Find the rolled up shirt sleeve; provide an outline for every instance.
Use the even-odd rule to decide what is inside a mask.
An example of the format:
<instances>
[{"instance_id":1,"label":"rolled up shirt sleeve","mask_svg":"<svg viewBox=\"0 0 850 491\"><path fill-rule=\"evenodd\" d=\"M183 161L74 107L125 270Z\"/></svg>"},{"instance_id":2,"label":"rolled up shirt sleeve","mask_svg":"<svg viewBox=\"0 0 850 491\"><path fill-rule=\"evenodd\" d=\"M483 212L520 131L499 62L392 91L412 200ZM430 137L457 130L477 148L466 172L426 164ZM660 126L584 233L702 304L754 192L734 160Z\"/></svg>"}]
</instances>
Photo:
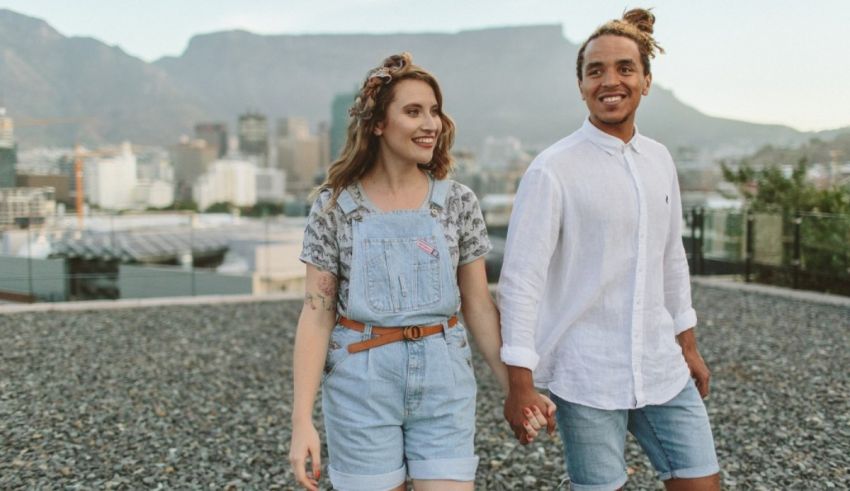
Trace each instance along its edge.
<instances>
[{"instance_id":1,"label":"rolled up shirt sleeve","mask_svg":"<svg viewBox=\"0 0 850 491\"><path fill-rule=\"evenodd\" d=\"M535 369L540 359L535 344L535 330L538 320L540 299L543 295L547 279L549 263L559 238L563 203L561 190L558 183L545 168L532 166L523 178L517 192L511 216L498 290L501 316L501 331L503 344L500 353L502 361L508 365Z\"/></svg>"},{"instance_id":2,"label":"rolled up shirt sleeve","mask_svg":"<svg viewBox=\"0 0 850 491\"><path fill-rule=\"evenodd\" d=\"M697 322L696 312L692 307L691 291L690 286L689 269L682 239L682 207L678 179L673 166L673 176L671 186L670 228L666 245L663 265L664 277L665 307L673 318L674 324L674 331L676 335L695 326Z\"/></svg>"}]
</instances>

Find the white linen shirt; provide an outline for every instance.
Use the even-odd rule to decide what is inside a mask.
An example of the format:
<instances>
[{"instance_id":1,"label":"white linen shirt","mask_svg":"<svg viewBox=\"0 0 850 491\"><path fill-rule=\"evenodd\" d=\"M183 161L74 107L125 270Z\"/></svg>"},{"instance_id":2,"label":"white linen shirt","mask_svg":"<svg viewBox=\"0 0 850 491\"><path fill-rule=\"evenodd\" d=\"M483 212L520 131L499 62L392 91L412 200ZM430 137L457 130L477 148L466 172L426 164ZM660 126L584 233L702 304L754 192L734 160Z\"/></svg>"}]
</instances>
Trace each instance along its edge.
<instances>
[{"instance_id":1,"label":"white linen shirt","mask_svg":"<svg viewBox=\"0 0 850 491\"><path fill-rule=\"evenodd\" d=\"M545 388L566 401L602 409L628 409L667 402L680 392L691 375L675 336L697 324L691 301L688 266L681 237L681 204L677 173L671 156L663 145L636 132L628 144L601 131L587 120L579 130L543 151L531 164L520 183L511 217L499 287L502 339L501 358L506 364L532 369L536 386Z\"/></svg>"}]
</instances>

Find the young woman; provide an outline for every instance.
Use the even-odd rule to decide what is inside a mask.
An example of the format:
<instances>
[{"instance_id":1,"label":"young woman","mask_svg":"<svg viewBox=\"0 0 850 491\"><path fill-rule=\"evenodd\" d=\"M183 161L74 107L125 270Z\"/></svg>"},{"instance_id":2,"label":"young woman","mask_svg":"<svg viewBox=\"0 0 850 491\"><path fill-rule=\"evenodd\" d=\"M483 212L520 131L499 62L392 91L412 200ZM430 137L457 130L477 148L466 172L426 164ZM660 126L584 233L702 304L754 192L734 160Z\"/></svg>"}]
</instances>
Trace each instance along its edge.
<instances>
[{"instance_id":1,"label":"young woman","mask_svg":"<svg viewBox=\"0 0 850 491\"><path fill-rule=\"evenodd\" d=\"M311 416L317 390L322 383L322 406L330 460L329 473L333 488L347 490L404 490L406 477L411 476L415 490L472 490L478 460L473 449L476 386L466 331L456 317L459 305L483 355L506 391L508 386L506 368L499 359L500 338L498 314L487 287L483 256L491 249L477 198L467 187L447 179L451 166L450 150L454 137L454 122L442 111L442 95L436 79L404 53L390 57L369 73L350 112L352 117L342 155L331 167L308 219L301 258L306 264L306 291L294 349L294 396L290 460L299 483L308 489L317 489L320 472L320 441ZM555 407L547 400L547 408L528 408L525 429L530 439L544 426ZM309 456L312 474L304 470Z\"/></svg>"}]
</instances>

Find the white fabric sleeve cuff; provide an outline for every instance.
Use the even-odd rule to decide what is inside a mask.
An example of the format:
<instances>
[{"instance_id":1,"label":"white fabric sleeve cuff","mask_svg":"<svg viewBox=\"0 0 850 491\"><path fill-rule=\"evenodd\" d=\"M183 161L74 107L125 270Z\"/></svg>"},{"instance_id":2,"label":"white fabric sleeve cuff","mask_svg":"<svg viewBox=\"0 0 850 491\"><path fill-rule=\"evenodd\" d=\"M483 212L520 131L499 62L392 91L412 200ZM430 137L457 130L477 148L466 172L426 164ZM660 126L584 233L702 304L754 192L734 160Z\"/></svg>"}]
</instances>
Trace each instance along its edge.
<instances>
[{"instance_id":1,"label":"white fabric sleeve cuff","mask_svg":"<svg viewBox=\"0 0 850 491\"><path fill-rule=\"evenodd\" d=\"M674 319L674 328L675 336L691 328L696 326L697 320L695 309L691 308L678 314Z\"/></svg>"},{"instance_id":2,"label":"white fabric sleeve cuff","mask_svg":"<svg viewBox=\"0 0 850 491\"><path fill-rule=\"evenodd\" d=\"M500 355L503 362L507 365L527 368L533 371L536 367L539 361L539 355L533 350L521 347L502 346L500 350Z\"/></svg>"}]
</instances>

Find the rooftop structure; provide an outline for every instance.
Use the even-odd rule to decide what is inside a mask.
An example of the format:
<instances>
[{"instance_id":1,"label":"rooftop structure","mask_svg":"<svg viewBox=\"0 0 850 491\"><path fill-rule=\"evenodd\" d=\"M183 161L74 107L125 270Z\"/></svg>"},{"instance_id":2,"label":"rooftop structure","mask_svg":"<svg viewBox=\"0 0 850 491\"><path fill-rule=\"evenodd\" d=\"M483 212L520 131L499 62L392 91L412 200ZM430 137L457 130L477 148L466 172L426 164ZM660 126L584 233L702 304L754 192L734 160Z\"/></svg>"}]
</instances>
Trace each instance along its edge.
<instances>
[{"instance_id":1,"label":"rooftop structure","mask_svg":"<svg viewBox=\"0 0 850 491\"><path fill-rule=\"evenodd\" d=\"M215 297L193 299L188 305L176 305L174 300L36 305L0 316L0 339L4 340L0 362L0 489L70 488L127 489L146 488L293 489L293 476L285 457L291 431L292 351L301 298L275 296L262 299ZM693 290L701 351L713 372L711 394L706 401L716 440L725 489L842 489L850 486L850 438L846 435L850 419L850 379L845 375L850 362L850 302L827 303L825 296L793 296L761 289L696 283ZM560 439L543 437L527 448L518 445L502 417L502 392L477 351L473 359L478 383L476 451L480 458L476 484L477 489L559 489L565 478ZM628 489L660 489L654 470L632 438L627 441Z\"/></svg>"}]
</instances>

